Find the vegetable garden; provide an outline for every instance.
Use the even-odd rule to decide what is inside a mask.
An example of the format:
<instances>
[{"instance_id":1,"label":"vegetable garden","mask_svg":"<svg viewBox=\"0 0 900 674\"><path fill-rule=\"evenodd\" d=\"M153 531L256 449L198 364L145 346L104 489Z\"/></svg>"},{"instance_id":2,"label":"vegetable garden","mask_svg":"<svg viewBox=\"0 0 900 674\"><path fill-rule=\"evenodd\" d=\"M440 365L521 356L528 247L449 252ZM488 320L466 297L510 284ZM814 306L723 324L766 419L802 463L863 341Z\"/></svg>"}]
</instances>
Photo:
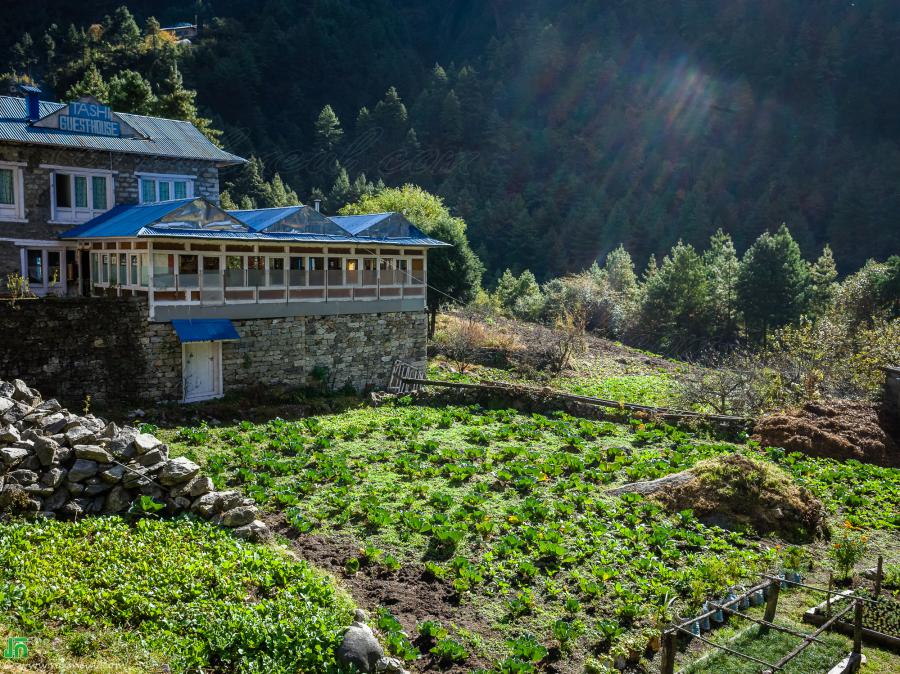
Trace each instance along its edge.
<instances>
[{"instance_id":1,"label":"vegetable garden","mask_svg":"<svg viewBox=\"0 0 900 674\"><path fill-rule=\"evenodd\" d=\"M376 618L390 650L409 663L421 658L438 667L492 668L498 672L539 671L552 663L557 671L581 671L586 664L598 668L620 659L640 669L659 647L659 630L676 614L688 615L724 589L784 564L786 552L745 532L732 532L700 523L689 509L672 514L637 494L604 495L607 486L662 476L737 449L778 465L823 500L833 516L854 526L884 530L893 541L900 530L900 470L818 459L718 441L672 427L633 420L589 421L560 414L549 417L461 407L439 409L399 405L393 407L363 408L332 416L215 428L204 426L162 432L178 451L200 461L219 486L238 485L269 510L282 512L295 530L319 541L350 541L340 572L348 579L365 572L387 577L414 569L424 592L438 596L445 587L453 602L473 618L465 627L427 619L405 629L387 607Z\"/></svg>"}]
</instances>

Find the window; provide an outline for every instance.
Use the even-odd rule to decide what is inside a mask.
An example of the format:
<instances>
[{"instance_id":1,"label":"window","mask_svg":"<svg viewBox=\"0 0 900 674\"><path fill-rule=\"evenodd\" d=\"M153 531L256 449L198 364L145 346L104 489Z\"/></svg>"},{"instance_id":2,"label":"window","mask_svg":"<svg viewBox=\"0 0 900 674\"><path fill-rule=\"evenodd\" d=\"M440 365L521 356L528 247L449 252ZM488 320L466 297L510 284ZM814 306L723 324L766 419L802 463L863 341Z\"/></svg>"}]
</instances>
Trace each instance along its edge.
<instances>
[{"instance_id":1,"label":"window","mask_svg":"<svg viewBox=\"0 0 900 674\"><path fill-rule=\"evenodd\" d=\"M100 276L99 253L91 253L90 266L91 264L91 277L92 283L96 284L99 283Z\"/></svg>"},{"instance_id":2,"label":"window","mask_svg":"<svg viewBox=\"0 0 900 674\"><path fill-rule=\"evenodd\" d=\"M140 178L140 203L151 203L193 197L193 187L194 179L190 176L181 176L161 174L138 174Z\"/></svg>"},{"instance_id":3,"label":"window","mask_svg":"<svg viewBox=\"0 0 900 674\"><path fill-rule=\"evenodd\" d=\"M306 285L306 258L301 256L291 256L289 261L290 269L289 276L291 286L302 286Z\"/></svg>"},{"instance_id":4,"label":"window","mask_svg":"<svg viewBox=\"0 0 900 674\"><path fill-rule=\"evenodd\" d=\"M47 254L47 262L48 282L52 285L58 285L62 282L61 271L61 255L60 251L49 251Z\"/></svg>"},{"instance_id":5,"label":"window","mask_svg":"<svg viewBox=\"0 0 900 674\"><path fill-rule=\"evenodd\" d=\"M144 287L149 286L149 272L148 255L142 254L140 257L140 285Z\"/></svg>"},{"instance_id":6,"label":"window","mask_svg":"<svg viewBox=\"0 0 900 674\"><path fill-rule=\"evenodd\" d=\"M138 276L139 264L137 255L132 254L130 257L130 276L129 281L130 285L137 286L138 284Z\"/></svg>"},{"instance_id":7,"label":"window","mask_svg":"<svg viewBox=\"0 0 900 674\"><path fill-rule=\"evenodd\" d=\"M284 276L285 262L284 258L280 257L269 257L269 286L283 287L285 278Z\"/></svg>"},{"instance_id":8,"label":"window","mask_svg":"<svg viewBox=\"0 0 900 674\"><path fill-rule=\"evenodd\" d=\"M109 254L109 284L114 286L118 284L118 254L112 253L114 254Z\"/></svg>"},{"instance_id":9,"label":"window","mask_svg":"<svg viewBox=\"0 0 900 674\"><path fill-rule=\"evenodd\" d=\"M359 260L355 258L348 258L345 265L346 271L346 281L347 285L357 285L359 282Z\"/></svg>"},{"instance_id":10,"label":"window","mask_svg":"<svg viewBox=\"0 0 900 674\"><path fill-rule=\"evenodd\" d=\"M59 222L84 222L109 209L112 199L112 177L109 173L54 171L52 175L52 219Z\"/></svg>"},{"instance_id":11,"label":"window","mask_svg":"<svg viewBox=\"0 0 900 674\"><path fill-rule=\"evenodd\" d=\"M101 269L101 273L100 282L104 284L108 283L109 277L109 254L102 254L101 258L102 260Z\"/></svg>"},{"instance_id":12,"label":"window","mask_svg":"<svg viewBox=\"0 0 900 674\"><path fill-rule=\"evenodd\" d=\"M0 219L13 220L19 220L24 219L22 176L21 167L0 164Z\"/></svg>"},{"instance_id":13,"label":"window","mask_svg":"<svg viewBox=\"0 0 900 674\"><path fill-rule=\"evenodd\" d=\"M118 275L120 285L128 285L127 266L127 255L123 253L119 255L119 273Z\"/></svg>"},{"instance_id":14,"label":"window","mask_svg":"<svg viewBox=\"0 0 900 674\"><path fill-rule=\"evenodd\" d=\"M237 255L230 255L226 257L226 268L225 275L226 285L232 287L241 287L245 285L244 262L244 257Z\"/></svg>"},{"instance_id":15,"label":"window","mask_svg":"<svg viewBox=\"0 0 900 674\"><path fill-rule=\"evenodd\" d=\"M175 269L175 257L173 254L159 253L153 253L153 262L154 287L159 288L167 288L176 286L174 277Z\"/></svg>"},{"instance_id":16,"label":"window","mask_svg":"<svg viewBox=\"0 0 900 674\"><path fill-rule=\"evenodd\" d=\"M44 281L43 251L39 249L27 249L27 274L29 283L39 284L43 285Z\"/></svg>"},{"instance_id":17,"label":"window","mask_svg":"<svg viewBox=\"0 0 900 674\"><path fill-rule=\"evenodd\" d=\"M363 285L372 286L376 285L378 280L377 263L377 258L371 257L366 257L363 262L363 279L362 281Z\"/></svg>"},{"instance_id":18,"label":"window","mask_svg":"<svg viewBox=\"0 0 900 674\"><path fill-rule=\"evenodd\" d=\"M197 287L199 282L198 271L199 259L196 254L183 254L179 256L179 283L181 287Z\"/></svg>"},{"instance_id":19,"label":"window","mask_svg":"<svg viewBox=\"0 0 900 674\"><path fill-rule=\"evenodd\" d=\"M309 285L314 286L324 286L325 282L325 276L324 265L325 261L323 257L308 257L309 281Z\"/></svg>"},{"instance_id":20,"label":"window","mask_svg":"<svg viewBox=\"0 0 900 674\"><path fill-rule=\"evenodd\" d=\"M424 269L424 259L420 257L412 259L412 277L409 281L413 284L420 285L424 283L425 276Z\"/></svg>"},{"instance_id":21,"label":"window","mask_svg":"<svg viewBox=\"0 0 900 674\"><path fill-rule=\"evenodd\" d=\"M248 285L253 286L265 286L265 258L262 256L252 256L247 256L248 281Z\"/></svg>"},{"instance_id":22,"label":"window","mask_svg":"<svg viewBox=\"0 0 900 674\"><path fill-rule=\"evenodd\" d=\"M215 288L220 286L221 282L220 274L221 258L218 256L208 256L204 255L202 259L202 286L208 288Z\"/></svg>"}]
</instances>

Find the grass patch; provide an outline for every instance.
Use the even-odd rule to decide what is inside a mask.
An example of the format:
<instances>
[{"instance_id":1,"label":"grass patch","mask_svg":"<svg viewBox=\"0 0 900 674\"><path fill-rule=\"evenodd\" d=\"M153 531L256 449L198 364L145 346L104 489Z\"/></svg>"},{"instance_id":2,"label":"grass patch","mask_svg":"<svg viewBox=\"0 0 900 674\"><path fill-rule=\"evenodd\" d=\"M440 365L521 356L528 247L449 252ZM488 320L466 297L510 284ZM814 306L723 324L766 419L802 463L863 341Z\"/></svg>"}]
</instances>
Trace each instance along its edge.
<instances>
[{"instance_id":1,"label":"grass patch","mask_svg":"<svg viewBox=\"0 0 900 674\"><path fill-rule=\"evenodd\" d=\"M0 523L0 606L5 632L31 638L29 662L59 659L58 646L49 646L51 640L61 639L70 658L115 661L144 671L167 663L175 673L214 668L236 672L269 672L326 671L333 667L333 653L343 625L349 624L351 603L336 591L331 582L302 562L292 560L275 549L237 542L228 533L208 525L183 519L173 521L139 520L134 526L116 517L86 519L75 524L50 521Z\"/></svg>"}]
</instances>

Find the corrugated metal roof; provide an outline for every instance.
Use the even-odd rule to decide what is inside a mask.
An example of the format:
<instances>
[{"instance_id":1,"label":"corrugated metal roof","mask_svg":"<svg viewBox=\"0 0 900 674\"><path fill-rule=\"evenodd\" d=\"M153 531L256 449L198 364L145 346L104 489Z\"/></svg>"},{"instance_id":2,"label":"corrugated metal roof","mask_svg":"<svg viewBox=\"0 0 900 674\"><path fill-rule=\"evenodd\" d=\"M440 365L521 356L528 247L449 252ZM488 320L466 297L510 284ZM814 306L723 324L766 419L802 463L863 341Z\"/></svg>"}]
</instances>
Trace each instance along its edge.
<instances>
[{"instance_id":1,"label":"corrugated metal roof","mask_svg":"<svg viewBox=\"0 0 900 674\"><path fill-rule=\"evenodd\" d=\"M146 138L130 138L84 134L32 126L27 119L26 100L18 97L0 96L0 142L24 143L82 149L212 161L222 164L243 163L244 159L218 148L189 122L122 113L114 113ZM66 106L61 103L40 101L41 118L49 115Z\"/></svg>"},{"instance_id":2,"label":"corrugated metal roof","mask_svg":"<svg viewBox=\"0 0 900 674\"><path fill-rule=\"evenodd\" d=\"M353 236L313 210L308 209L332 225L333 231L304 231L299 228L281 228L279 217L289 219L308 207L289 207L278 209L265 209L254 211L226 211L202 198L191 198L151 204L133 205L120 205L101 215L60 235L64 239L81 239L146 237L151 238L167 237L207 239L294 242L329 244L335 243L361 246L372 245L442 247L448 244L426 236L413 227L411 236L394 237L380 236ZM242 219L248 215L258 224L269 224L265 231L257 231Z\"/></svg>"}]
</instances>

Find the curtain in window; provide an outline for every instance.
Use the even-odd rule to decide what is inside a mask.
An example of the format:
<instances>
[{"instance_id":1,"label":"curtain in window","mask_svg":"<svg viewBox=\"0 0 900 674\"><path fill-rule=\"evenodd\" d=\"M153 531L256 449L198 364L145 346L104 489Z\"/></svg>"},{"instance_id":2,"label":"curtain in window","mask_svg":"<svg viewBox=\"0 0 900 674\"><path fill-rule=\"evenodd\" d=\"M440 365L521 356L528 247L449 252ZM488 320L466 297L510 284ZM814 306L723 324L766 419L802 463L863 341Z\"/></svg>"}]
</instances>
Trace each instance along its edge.
<instances>
[{"instance_id":1,"label":"curtain in window","mask_svg":"<svg viewBox=\"0 0 900 674\"><path fill-rule=\"evenodd\" d=\"M75 176L75 204L76 208L88 208L87 179L83 176Z\"/></svg>"},{"instance_id":2,"label":"curtain in window","mask_svg":"<svg viewBox=\"0 0 900 674\"><path fill-rule=\"evenodd\" d=\"M174 199L182 199L187 197L186 191L187 193L186 185L188 184L184 181L174 181Z\"/></svg>"},{"instance_id":3,"label":"curtain in window","mask_svg":"<svg viewBox=\"0 0 900 674\"><path fill-rule=\"evenodd\" d=\"M156 184L154 180L141 179L141 201L144 203L151 203L156 201Z\"/></svg>"},{"instance_id":4,"label":"curtain in window","mask_svg":"<svg viewBox=\"0 0 900 674\"><path fill-rule=\"evenodd\" d=\"M13 169L0 169L0 204L10 205L14 204Z\"/></svg>"},{"instance_id":5,"label":"curtain in window","mask_svg":"<svg viewBox=\"0 0 900 674\"><path fill-rule=\"evenodd\" d=\"M107 210L107 178L100 176L92 176L92 189L93 209L98 210Z\"/></svg>"}]
</instances>

